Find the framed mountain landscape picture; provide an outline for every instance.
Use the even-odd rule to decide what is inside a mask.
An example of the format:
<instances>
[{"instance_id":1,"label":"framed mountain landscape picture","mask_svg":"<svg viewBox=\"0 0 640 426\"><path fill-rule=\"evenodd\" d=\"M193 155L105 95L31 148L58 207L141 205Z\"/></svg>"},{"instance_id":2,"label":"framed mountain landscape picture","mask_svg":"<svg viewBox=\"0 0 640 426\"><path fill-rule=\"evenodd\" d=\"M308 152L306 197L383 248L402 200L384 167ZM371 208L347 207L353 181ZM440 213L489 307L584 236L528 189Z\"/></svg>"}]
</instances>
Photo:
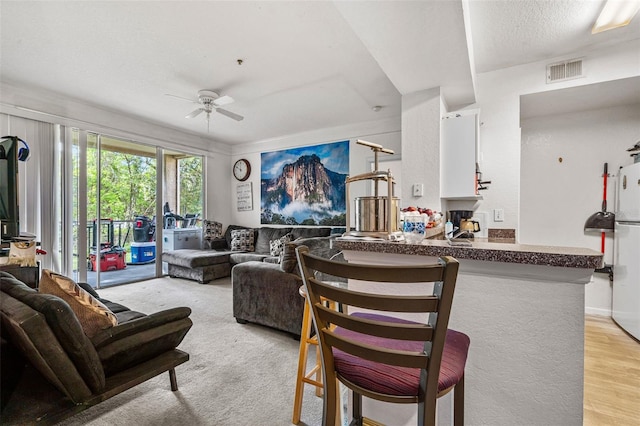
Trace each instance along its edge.
<instances>
[{"instance_id":1,"label":"framed mountain landscape picture","mask_svg":"<svg viewBox=\"0 0 640 426\"><path fill-rule=\"evenodd\" d=\"M337 142L262 153L261 158L261 224L271 224L317 226L344 226L346 209L345 182L349 172L349 140Z\"/></svg>"}]
</instances>

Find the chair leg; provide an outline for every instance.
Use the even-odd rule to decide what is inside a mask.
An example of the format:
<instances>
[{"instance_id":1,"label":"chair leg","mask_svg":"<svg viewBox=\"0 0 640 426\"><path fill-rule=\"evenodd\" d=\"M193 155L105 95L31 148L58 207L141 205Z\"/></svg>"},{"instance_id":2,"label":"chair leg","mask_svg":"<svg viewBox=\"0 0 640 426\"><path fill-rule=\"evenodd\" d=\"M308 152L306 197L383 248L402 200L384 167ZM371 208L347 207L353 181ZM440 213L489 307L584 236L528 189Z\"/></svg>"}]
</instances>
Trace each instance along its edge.
<instances>
[{"instance_id":1,"label":"chair leg","mask_svg":"<svg viewBox=\"0 0 640 426\"><path fill-rule=\"evenodd\" d=\"M455 385L453 398L454 400L454 426L464 426L464 377L463 375L459 382Z\"/></svg>"},{"instance_id":2,"label":"chair leg","mask_svg":"<svg viewBox=\"0 0 640 426\"><path fill-rule=\"evenodd\" d=\"M316 339L315 347L316 345L316 382L321 383L322 383L322 375L321 360L320 347ZM316 387L316 393L315 391L316 396L321 397L323 396L323 388L321 387Z\"/></svg>"},{"instance_id":3,"label":"chair leg","mask_svg":"<svg viewBox=\"0 0 640 426\"><path fill-rule=\"evenodd\" d=\"M292 420L292 424L298 424L300 421L304 390L304 378L306 374L307 359L309 344L308 342L311 328L311 317L309 307L305 298L305 307L304 307L300 341L299 350L299 357L294 400L294 404Z\"/></svg>"},{"instance_id":4,"label":"chair leg","mask_svg":"<svg viewBox=\"0 0 640 426\"><path fill-rule=\"evenodd\" d=\"M363 426L362 403L362 395L354 391L352 393L352 420L350 424L357 426Z\"/></svg>"},{"instance_id":5,"label":"chair leg","mask_svg":"<svg viewBox=\"0 0 640 426\"><path fill-rule=\"evenodd\" d=\"M324 386L323 411L323 426L335 426L337 418L337 398L338 392L337 385L337 378L329 378L326 382Z\"/></svg>"},{"instance_id":6,"label":"chair leg","mask_svg":"<svg viewBox=\"0 0 640 426\"><path fill-rule=\"evenodd\" d=\"M418 403L418 426L436 426L437 410L437 397L436 400L430 401L427 399Z\"/></svg>"},{"instance_id":7,"label":"chair leg","mask_svg":"<svg viewBox=\"0 0 640 426\"><path fill-rule=\"evenodd\" d=\"M177 391L178 389L175 371L173 368L169 370L170 383L172 392L173 391Z\"/></svg>"}]
</instances>

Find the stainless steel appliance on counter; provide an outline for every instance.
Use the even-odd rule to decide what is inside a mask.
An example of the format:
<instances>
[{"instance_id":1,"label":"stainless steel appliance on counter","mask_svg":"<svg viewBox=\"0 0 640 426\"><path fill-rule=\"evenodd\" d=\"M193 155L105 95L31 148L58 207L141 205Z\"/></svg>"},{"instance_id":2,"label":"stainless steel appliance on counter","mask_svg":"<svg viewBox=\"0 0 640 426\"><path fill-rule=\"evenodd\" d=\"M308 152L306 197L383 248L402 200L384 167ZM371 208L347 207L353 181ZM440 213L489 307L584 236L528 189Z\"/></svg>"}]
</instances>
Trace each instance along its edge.
<instances>
[{"instance_id":1,"label":"stainless steel appliance on counter","mask_svg":"<svg viewBox=\"0 0 640 426\"><path fill-rule=\"evenodd\" d=\"M391 171L379 171L378 153L392 154L395 152L378 144L357 139L358 144L371 148L374 153L374 171L354 176L347 177L346 184L346 198L347 202L346 217L346 229L345 236L372 237L397 240L402 238L402 233L399 228L400 222L400 200L394 196L394 179ZM350 184L354 182L372 180L374 184L374 196L355 197L355 230L351 231L350 216ZM378 186L380 180L387 183L387 196L380 196Z\"/></svg>"},{"instance_id":2,"label":"stainless steel appliance on counter","mask_svg":"<svg viewBox=\"0 0 640 426\"><path fill-rule=\"evenodd\" d=\"M453 236L456 238L474 238L474 233L479 232L480 230L480 225L478 221L472 219L474 212L471 210L450 210L448 213L448 219L452 222L454 231Z\"/></svg>"},{"instance_id":3,"label":"stainless steel appliance on counter","mask_svg":"<svg viewBox=\"0 0 640 426\"><path fill-rule=\"evenodd\" d=\"M612 317L617 324L640 341L640 162L621 168L618 175L618 193L614 240L614 275L612 297Z\"/></svg>"}]
</instances>

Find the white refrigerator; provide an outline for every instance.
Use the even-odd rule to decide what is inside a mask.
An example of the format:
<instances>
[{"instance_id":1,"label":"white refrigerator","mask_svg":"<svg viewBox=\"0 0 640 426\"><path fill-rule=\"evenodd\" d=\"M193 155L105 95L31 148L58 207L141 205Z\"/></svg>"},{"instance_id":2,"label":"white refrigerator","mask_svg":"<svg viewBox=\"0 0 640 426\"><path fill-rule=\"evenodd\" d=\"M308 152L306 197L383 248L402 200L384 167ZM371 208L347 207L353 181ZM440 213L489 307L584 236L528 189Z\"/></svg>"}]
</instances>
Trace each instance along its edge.
<instances>
[{"instance_id":1,"label":"white refrigerator","mask_svg":"<svg viewBox=\"0 0 640 426\"><path fill-rule=\"evenodd\" d=\"M612 317L617 324L640 341L640 163L635 163L620 169L618 176L617 206L614 239L614 275L612 297Z\"/></svg>"}]
</instances>

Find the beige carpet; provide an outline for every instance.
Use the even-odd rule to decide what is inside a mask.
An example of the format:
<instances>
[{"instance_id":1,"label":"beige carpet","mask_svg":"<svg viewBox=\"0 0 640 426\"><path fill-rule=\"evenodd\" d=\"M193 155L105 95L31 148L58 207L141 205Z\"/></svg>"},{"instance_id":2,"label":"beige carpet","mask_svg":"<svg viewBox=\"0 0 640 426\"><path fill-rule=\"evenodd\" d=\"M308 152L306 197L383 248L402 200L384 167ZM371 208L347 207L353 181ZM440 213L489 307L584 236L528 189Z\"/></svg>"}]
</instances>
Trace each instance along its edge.
<instances>
[{"instance_id":1,"label":"beige carpet","mask_svg":"<svg viewBox=\"0 0 640 426\"><path fill-rule=\"evenodd\" d=\"M266 425L291 425L299 342L287 334L258 325L236 323L232 313L232 290L229 277L204 285L182 279L162 278L143 282L98 290L101 297L123 304L132 309L147 313L178 306L189 306L193 312L191 316L194 324L179 348L190 354L190 361L176 368L179 391L171 393L168 373L163 374L66 420L63 425L212 425L221 426ZM312 386L306 385L300 425L317 425L321 424L322 400L316 397Z\"/></svg>"}]
</instances>

